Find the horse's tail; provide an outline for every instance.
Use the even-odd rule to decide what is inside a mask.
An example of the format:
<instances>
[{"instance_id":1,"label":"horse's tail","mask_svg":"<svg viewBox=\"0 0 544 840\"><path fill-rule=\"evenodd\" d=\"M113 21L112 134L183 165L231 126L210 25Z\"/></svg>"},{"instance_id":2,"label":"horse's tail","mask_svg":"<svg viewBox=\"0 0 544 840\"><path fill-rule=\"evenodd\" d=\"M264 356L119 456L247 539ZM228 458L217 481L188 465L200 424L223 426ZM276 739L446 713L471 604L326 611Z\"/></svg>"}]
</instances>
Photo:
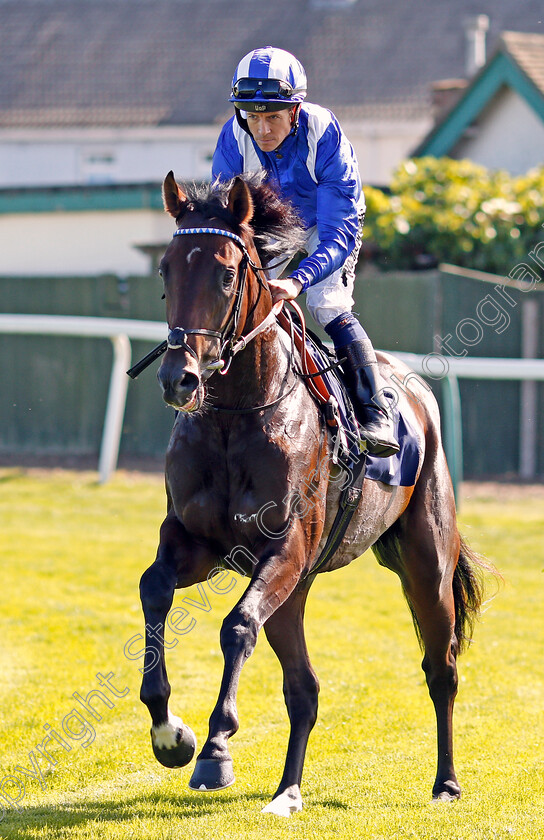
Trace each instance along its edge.
<instances>
[{"instance_id":1,"label":"horse's tail","mask_svg":"<svg viewBox=\"0 0 544 840\"><path fill-rule=\"evenodd\" d=\"M460 549L459 556L452 582L455 606L455 634L461 653L471 643L475 622L480 615L485 593L484 574L487 572L500 577L494 567L478 554L460 536Z\"/></svg>"}]
</instances>

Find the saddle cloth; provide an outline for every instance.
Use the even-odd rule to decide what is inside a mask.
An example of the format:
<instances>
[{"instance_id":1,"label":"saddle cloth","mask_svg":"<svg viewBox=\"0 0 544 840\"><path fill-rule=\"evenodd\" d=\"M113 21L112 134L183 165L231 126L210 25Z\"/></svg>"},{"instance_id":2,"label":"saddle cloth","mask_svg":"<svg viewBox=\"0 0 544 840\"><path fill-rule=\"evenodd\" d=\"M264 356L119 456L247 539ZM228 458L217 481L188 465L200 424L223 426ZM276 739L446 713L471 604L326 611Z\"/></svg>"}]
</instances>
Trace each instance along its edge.
<instances>
[{"instance_id":1,"label":"saddle cloth","mask_svg":"<svg viewBox=\"0 0 544 840\"><path fill-rule=\"evenodd\" d=\"M307 370L303 375L310 391L320 404L328 424L337 428L333 433L339 464L349 466L363 456L360 442L362 438L352 403L340 373L335 353L329 350L316 335L306 328L302 313L296 305L294 313L285 314L285 306L278 317L279 324L289 333L293 331L296 345L301 353L309 358L304 366ZM420 457L416 436L407 417L396 408L392 411L396 437L400 446L399 452L388 458L378 457L366 454L365 477L392 486L411 486L415 483ZM394 403L395 395L384 390L384 395ZM301 348L304 341L305 351Z\"/></svg>"}]
</instances>

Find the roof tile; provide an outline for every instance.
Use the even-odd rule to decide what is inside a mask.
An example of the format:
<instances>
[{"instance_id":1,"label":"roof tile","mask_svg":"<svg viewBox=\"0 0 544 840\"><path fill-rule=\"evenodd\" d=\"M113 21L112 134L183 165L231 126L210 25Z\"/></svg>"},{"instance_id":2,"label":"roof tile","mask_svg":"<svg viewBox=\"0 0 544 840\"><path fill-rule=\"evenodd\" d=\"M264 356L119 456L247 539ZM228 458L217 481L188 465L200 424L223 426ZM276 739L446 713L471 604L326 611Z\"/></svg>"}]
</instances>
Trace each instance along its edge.
<instances>
[{"instance_id":1,"label":"roof tile","mask_svg":"<svg viewBox=\"0 0 544 840\"><path fill-rule=\"evenodd\" d=\"M0 0L0 126L207 124L219 121L230 111L227 99L233 70L242 55L258 45L274 44L295 53L305 66L309 80L309 99L337 111L348 108L365 114L418 115L430 107L429 86L437 79L464 75L464 33L460 22L466 14L487 13L492 19L487 43L492 47L504 29L518 28L535 33L542 32L541 0L456 0L390 0L386 8L381 0L363 0L327 7L305 0L276 0L272 3L223 0Z\"/></svg>"}]
</instances>

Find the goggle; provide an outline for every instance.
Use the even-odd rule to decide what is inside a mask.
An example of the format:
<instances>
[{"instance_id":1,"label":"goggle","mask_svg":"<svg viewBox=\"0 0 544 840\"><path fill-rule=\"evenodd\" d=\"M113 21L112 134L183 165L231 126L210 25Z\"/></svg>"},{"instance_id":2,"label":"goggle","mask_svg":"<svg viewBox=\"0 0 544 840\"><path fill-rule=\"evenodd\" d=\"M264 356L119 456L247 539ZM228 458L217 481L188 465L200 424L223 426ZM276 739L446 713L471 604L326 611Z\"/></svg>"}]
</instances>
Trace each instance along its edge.
<instances>
[{"instance_id":1,"label":"goggle","mask_svg":"<svg viewBox=\"0 0 544 840\"><path fill-rule=\"evenodd\" d=\"M290 98L293 94L293 87L288 83L282 80L273 78L263 79L243 78L236 81L232 89L233 96L237 99L253 99L259 92L265 99L286 98Z\"/></svg>"}]
</instances>

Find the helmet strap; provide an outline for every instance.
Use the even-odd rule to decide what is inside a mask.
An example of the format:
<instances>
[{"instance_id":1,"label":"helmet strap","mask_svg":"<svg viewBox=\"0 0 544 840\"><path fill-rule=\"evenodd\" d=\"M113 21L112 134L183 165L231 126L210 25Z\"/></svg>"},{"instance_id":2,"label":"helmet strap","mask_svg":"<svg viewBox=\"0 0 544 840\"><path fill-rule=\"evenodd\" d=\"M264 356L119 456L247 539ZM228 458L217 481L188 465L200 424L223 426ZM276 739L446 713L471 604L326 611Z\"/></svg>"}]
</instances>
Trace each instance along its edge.
<instances>
[{"instance_id":1,"label":"helmet strap","mask_svg":"<svg viewBox=\"0 0 544 840\"><path fill-rule=\"evenodd\" d=\"M249 129L248 124L246 119L242 117L240 110L236 106L234 109L237 122L243 130L251 136Z\"/></svg>"},{"instance_id":2,"label":"helmet strap","mask_svg":"<svg viewBox=\"0 0 544 840\"><path fill-rule=\"evenodd\" d=\"M299 123L299 119L301 106L300 102L296 104L295 109L292 120L292 130L294 135L296 135L298 131Z\"/></svg>"}]
</instances>

